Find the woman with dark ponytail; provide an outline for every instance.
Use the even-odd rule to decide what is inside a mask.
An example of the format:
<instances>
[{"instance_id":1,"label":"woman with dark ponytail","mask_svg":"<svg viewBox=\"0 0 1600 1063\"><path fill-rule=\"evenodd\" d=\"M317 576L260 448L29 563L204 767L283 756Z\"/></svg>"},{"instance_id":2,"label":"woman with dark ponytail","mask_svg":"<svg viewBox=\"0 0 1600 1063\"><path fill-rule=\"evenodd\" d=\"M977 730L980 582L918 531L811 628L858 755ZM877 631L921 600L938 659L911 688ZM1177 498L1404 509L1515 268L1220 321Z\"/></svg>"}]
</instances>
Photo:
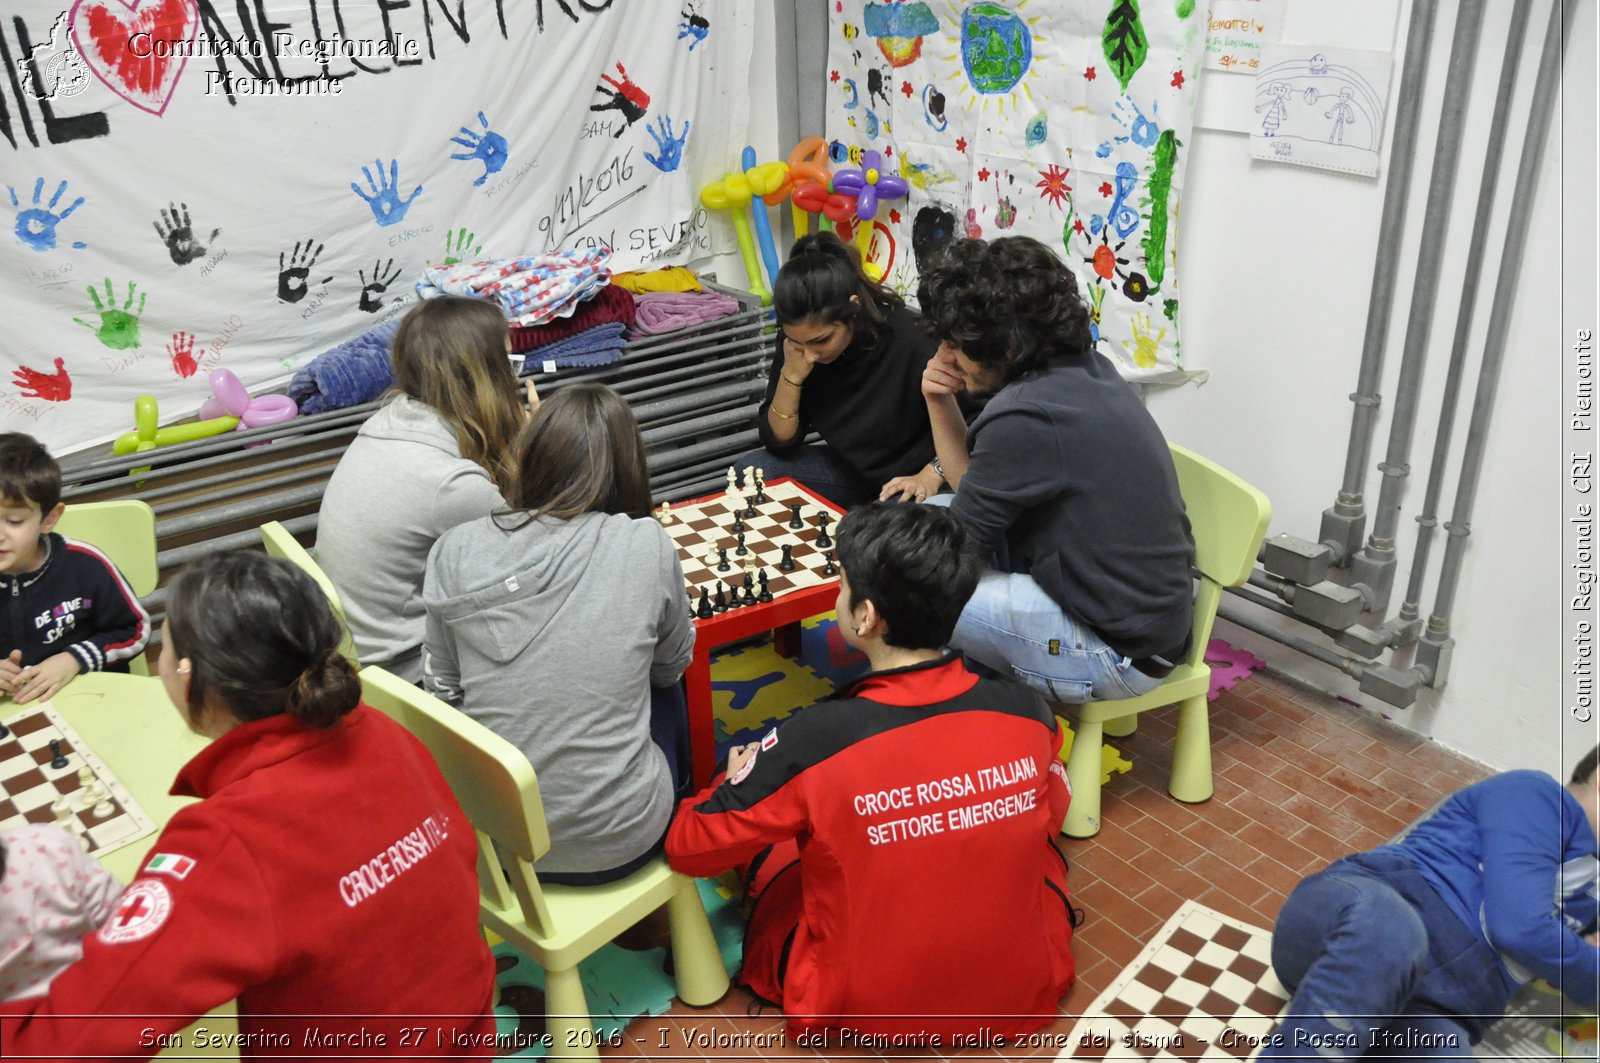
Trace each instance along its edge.
<instances>
[{"instance_id":1,"label":"woman with dark ponytail","mask_svg":"<svg viewBox=\"0 0 1600 1063\"><path fill-rule=\"evenodd\" d=\"M765 448L739 457L738 465L763 468L767 480L789 476L844 507L876 499L920 501L938 491L942 479L933 466L934 446L927 411L920 392L921 370L938 346L900 297L864 275L855 253L831 233L823 232L798 239L775 282L773 303L780 332L756 426ZM803 444L813 430L821 436L821 444Z\"/></svg>"},{"instance_id":2,"label":"woman with dark ponytail","mask_svg":"<svg viewBox=\"0 0 1600 1063\"><path fill-rule=\"evenodd\" d=\"M52 980L47 995L9 1007L0 1029L9 1053L52 1056L131 1057L154 1055L161 1037L235 999L246 1055L300 1057L361 1049L361 1055L484 1056L493 1052L493 960L478 929L477 849L472 829L426 749L396 722L360 703L361 681L338 651L340 628L325 597L308 575L288 562L251 552L210 557L186 569L171 586L158 667L166 692L192 731L213 741L179 772L172 793L200 798L173 816L111 917L84 942L83 958Z\"/></svg>"}]
</instances>

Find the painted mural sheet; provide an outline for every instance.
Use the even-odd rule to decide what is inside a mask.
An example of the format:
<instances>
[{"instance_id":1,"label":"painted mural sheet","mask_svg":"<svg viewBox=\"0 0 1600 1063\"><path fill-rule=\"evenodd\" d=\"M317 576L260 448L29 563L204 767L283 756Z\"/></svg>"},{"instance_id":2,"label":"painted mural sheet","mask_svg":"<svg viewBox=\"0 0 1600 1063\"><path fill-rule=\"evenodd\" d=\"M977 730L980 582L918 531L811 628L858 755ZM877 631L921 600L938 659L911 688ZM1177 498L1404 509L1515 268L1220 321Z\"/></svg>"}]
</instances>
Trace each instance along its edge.
<instances>
[{"instance_id":1,"label":"painted mural sheet","mask_svg":"<svg viewBox=\"0 0 1600 1063\"><path fill-rule=\"evenodd\" d=\"M210 394L206 375L225 366L252 388L281 381L318 353L401 314L416 298L414 285L428 266L606 245L615 270L695 261L732 248L700 204L694 176L725 169L747 140L752 14L736 0L255 0L10 0L0 24L0 429L31 432L59 452L110 439L132 428L135 397L155 395L164 422L193 413Z\"/></svg>"},{"instance_id":2,"label":"painted mural sheet","mask_svg":"<svg viewBox=\"0 0 1600 1063\"><path fill-rule=\"evenodd\" d=\"M1251 158L1339 171L1368 177L1377 176L1383 137L1391 57L1388 53L1281 43L1267 46L1255 83L1254 100L1255 121L1251 131Z\"/></svg>"},{"instance_id":3,"label":"painted mural sheet","mask_svg":"<svg viewBox=\"0 0 1600 1063\"><path fill-rule=\"evenodd\" d=\"M914 296L919 262L951 237L1026 235L1046 243L1073 267L1090 304L1098 347L1130 378L1148 382L1186 379L1180 344L1176 231L1198 74L1204 54L1206 7L1191 0L1014 0L961 4L943 0L893 2L835 1L831 21L827 132L836 167L876 148L911 184L909 196L875 218L872 256L893 288Z\"/></svg>"}]
</instances>

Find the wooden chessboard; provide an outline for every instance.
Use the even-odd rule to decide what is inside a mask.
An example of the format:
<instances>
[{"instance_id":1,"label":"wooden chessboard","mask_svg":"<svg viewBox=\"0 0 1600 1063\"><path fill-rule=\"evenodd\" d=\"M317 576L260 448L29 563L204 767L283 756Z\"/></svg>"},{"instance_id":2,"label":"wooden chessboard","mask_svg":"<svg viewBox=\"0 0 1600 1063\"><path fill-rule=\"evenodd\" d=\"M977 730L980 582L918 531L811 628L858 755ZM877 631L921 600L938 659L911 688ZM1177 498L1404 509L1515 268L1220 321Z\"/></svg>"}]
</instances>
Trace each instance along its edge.
<instances>
[{"instance_id":1,"label":"wooden chessboard","mask_svg":"<svg viewBox=\"0 0 1600 1063\"><path fill-rule=\"evenodd\" d=\"M1086 1008L1068 1038L1068 1048L1057 1059L1245 1060L1253 1055L1273 1031L1290 996L1270 969L1271 933L1233 919L1193 901L1186 901L1126 969Z\"/></svg>"},{"instance_id":2,"label":"wooden chessboard","mask_svg":"<svg viewBox=\"0 0 1600 1063\"><path fill-rule=\"evenodd\" d=\"M836 579L838 574L824 575L827 549L815 545L821 533L818 518L823 511L829 515L828 533L831 540L841 513L789 479L766 484L767 503L756 505L757 516L744 518L746 549L754 556L756 568L749 573L754 581L757 569L766 569L769 593L775 598L796 590L816 587ZM737 537L726 529L732 524L735 510L745 511L744 500L736 501L724 494L670 507L671 523L664 526L678 549L691 606L697 604L702 588L714 597L718 579L732 587L744 584L743 557L736 555ZM790 546L795 569L787 573L778 570L784 544ZM801 504L802 529L789 528L793 504ZM727 548L729 571L717 572L718 548Z\"/></svg>"},{"instance_id":3,"label":"wooden chessboard","mask_svg":"<svg viewBox=\"0 0 1600 1063\"><path fill-rule=\"evenodd\" d=\"M152 819L129 794L126 788L51 705L45 702L23 707L3 723L10 733L0 740L0 832L28 824L52 824L57 822L50 805L60 796L67 795L72 804L69 819L81 825L86 851L100 855L138 840L157 830ZM74 795L85 787L79 772L87 766L105 788L113 808L109 814L97 817L94 804ZM52 767L51 740L59 740L68 764L60 769Z\"/></svg>"}]
</instances>

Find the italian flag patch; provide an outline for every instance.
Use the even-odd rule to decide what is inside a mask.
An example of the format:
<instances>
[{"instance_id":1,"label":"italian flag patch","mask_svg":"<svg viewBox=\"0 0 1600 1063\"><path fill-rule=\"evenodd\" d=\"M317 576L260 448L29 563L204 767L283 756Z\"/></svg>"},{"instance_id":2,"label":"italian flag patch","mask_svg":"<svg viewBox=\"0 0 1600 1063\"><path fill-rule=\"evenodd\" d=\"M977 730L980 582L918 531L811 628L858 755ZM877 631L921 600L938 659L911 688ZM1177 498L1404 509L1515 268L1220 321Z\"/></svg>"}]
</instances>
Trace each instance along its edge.
<instances>
[{"instance_id":1,"label":"italian flag patch","mask_svg":"<svg viewBox=\"0 0 1600 1063\"><path fill-rule=\"evenodd\" d=\"M150 858L144 868L145 873L156 873L168 875L181 880L186 877L196 865L196 861L189 857L175 854L157 853Z\"/></svg>"}]
</instances>

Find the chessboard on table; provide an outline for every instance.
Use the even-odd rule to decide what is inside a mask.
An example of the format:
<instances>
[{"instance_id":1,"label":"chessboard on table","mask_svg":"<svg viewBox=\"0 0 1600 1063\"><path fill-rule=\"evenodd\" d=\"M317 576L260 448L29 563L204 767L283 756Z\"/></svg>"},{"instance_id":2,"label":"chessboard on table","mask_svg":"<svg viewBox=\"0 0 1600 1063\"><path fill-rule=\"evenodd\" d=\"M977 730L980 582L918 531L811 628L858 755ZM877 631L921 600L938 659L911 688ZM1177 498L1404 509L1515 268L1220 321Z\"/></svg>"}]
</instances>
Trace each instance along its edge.
<instances>
[{"instance_id":1,"label":"chessboard on table","mask_svg":"<svg viewBox=\"0 0 1600 1063\"><path fill-rule=\"evenodd\" d=\"M1185 901L1140 953L1083 1012L1058 1059L1247 1060L1257 1053L1276 1027L1290 996L1271 970L1271 934L1192 901Z\"/></svg>"},{"instance_id":2,"label":"chessboard on table","mask_svg":"<svg viewBox=\"0 0 1600 1063\"><path fill-rule=\"evenodd\" d=\"M822 586L838 579L836 573L824 575L830 552L837 567L837 553L832 548L816 546L822 532L818 516L826 512L830 542L842 512L792 480L780 479L765 484L766 503L755 503L756 516L741 518L746 526L745 545L756 560L750 575L755 582L758 570L766 570L768 591L775 599L794 591ZM735 512L746 512L746 500L725 493L669 506L670 523L663 525L677 548L684 574L689 605L697 606L702 589L714 597L718 579L732 589L745 583L744 558L736 554L737 536L727 529L733 524ZM790 545L795 568L787 573L778 570L783 546ZM729 572L716 572L718 548L727 548ZM793 504L801 504L802 529L789 528ZM746 486L743 493L754 498L755 486Z\"/></svg>"},{"instance_id":3,"label":"chessboard on table","mask_svg":"<svg viewBox=\"0 0 1600 1063\"><path fill-rule=\"evenodd\" d=\"M0 719L8 733L0 741L0 832L31 824L57 825L52 803L64 795L70 804L66 820L82 827L81 842L89 853L100 856L154 833L156 824L118 779L49 702L22 706L14 716ZM112 809L104 815L95 814L103 802L87 800L93 780L86 786L81 774L86 767L99 782ZM54 768L51 741L58 741L67 765Z\"/></svg>"}]
</instances>

